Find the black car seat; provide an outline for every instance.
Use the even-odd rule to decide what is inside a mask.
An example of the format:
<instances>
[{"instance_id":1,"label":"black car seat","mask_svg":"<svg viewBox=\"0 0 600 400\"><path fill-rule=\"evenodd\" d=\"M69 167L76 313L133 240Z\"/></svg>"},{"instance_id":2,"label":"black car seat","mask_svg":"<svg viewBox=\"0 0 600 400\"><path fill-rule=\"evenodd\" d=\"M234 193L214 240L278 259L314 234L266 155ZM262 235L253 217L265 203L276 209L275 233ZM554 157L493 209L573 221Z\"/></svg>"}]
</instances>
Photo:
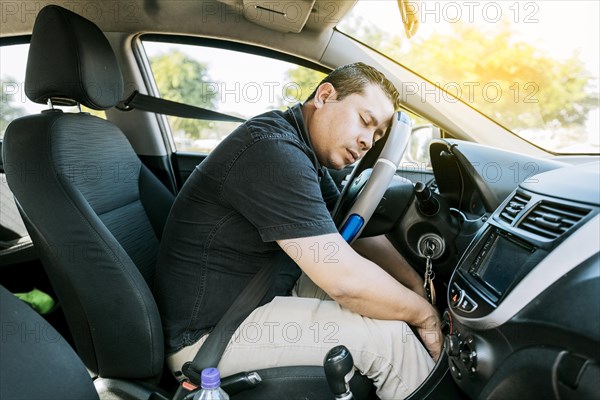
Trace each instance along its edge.
<instances>
[{"instance_id":1,"label":"black car seat","mask_svg":"<svg viewBox=\"0 0 600 400\"><path fill-rule=\"evenodd\" d=\"M0 287L0 324L2 328L2 339L0 343L0 398L4 400L23 399L66 400L93 400L99 398L91 378L82 362L63 337L45 320L28 305L18 299L1 285Z\"/></svg>"},{"instance_id":2,"label":"black car seat","mask_svg":"<svg viewBox=\"0 0 600 400\"><path fill-rule=\"evenodd\" d=\"M85 113L66 113L51 108L39 114L17 119L9 125L4 138L4 158L12 167L7 172L8 183L15 196L26 225L65 313L78 353L89 370L98 376L95 383L102 396L105 391L120 398L147 398L154 395L150 385L159 382L164 361L163 336L159 314L151 292L156 258L162 231L173 197L163 184L142 164L121 130L110 122ZM67 105L82 104L92 109L103 110L115 106L122 97L123 81L114 53L103 33L93 23L66 9L51 5L39 11L32 33L25 84L27 96L34 102ZM314 399L328 397L328 388L322 368L299 366L257 371L265 378L258 388L240 393L240 398L291 398ZM359 376L357 390L370 391L373 385Z\"/></svg>"},{"instance_id":3,"label":"black car seat","mask_svg":"<svg viewBox=\"0 0 600 400\"><path fill-rule=\"evenodd\" d=\"M12 167L6 170L7 182L14 194L28 230L64 311L78 354L91 372L102 378L157 382L161 376L164 360L163 336L160 317L149 286L152 282L160 236L174 197L161 182L143 165L121 130L110 122L82 112L70 113L51 108L39 114L16 119L7 128L3 144L4 162ZM98 27L78 15L58 6L47 6L38 13L31 39L25 81L26 94L33 102L66 105L82 104L92 109L103 110L115 106L122 96L123 79L112 48Z\"/></svg>"}]
</instances>

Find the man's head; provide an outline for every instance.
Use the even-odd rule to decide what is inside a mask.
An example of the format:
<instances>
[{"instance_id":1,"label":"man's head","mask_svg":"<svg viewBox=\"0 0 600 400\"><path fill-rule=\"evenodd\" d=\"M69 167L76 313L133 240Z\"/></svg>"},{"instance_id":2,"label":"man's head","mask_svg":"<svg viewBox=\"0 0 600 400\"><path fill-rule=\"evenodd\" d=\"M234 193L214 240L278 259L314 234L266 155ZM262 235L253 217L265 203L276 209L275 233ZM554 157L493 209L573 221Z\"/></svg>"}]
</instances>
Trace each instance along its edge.
<instances>
[{"instance_id":1,"label":"man's head","mask_svg":"<svg viewBox=\"0 0 600 400\"><path fill-rule=\"evenodd\" d=\"M338 100L342 100L347 96L351 94L362 94L366 86L371 84L379 87L393 104L395 110L400 107L399 94L394 85L379 71L375 68L361 62L349 64L337 68L327 75L319 84L319 86L325 83L331 83L336 90ZM316 90L307 98L307 102L315 98Z\"/></svg>"},{"instance_id":2,"label":"man's head","mask_svg":"<svg viewBox=\"0 0 600 400\"><path fill-rule=\"evenodd\" d=\"M320 162L326 167L340 169L362 157L372 146L374 142L382 137L390 124L393 113L399 106L399 95L393 84L380 72L374 68L362 63L356 63L340 67L331 72L308 98L303 107L305 122L316 154Z\"/></svg>"}]
</instances>

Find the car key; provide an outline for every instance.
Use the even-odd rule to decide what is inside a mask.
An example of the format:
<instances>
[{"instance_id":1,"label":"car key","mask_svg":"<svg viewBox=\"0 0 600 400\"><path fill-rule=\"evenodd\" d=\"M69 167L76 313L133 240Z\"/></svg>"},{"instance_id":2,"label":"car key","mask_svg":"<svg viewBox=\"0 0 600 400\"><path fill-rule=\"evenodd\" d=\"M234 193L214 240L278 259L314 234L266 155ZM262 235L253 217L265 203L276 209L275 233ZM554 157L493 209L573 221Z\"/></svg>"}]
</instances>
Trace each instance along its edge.
<instances>
[{"instance_id":1,"label":"car key","mask_svg":"<svg viewBox=\"0 0 600 400\"><path fill-rule=\"evenodd\" d=\"M435 305L436 297L435 288L433 282L434 277L435 279L435 273L433 272L432 257L434 253L435 249L435 243L431 242L428 242L424 251L426 258L426 264L424 278L424 286L426 293L427 298L429 302L433 305Z\"/></svg>"}]
</instances>

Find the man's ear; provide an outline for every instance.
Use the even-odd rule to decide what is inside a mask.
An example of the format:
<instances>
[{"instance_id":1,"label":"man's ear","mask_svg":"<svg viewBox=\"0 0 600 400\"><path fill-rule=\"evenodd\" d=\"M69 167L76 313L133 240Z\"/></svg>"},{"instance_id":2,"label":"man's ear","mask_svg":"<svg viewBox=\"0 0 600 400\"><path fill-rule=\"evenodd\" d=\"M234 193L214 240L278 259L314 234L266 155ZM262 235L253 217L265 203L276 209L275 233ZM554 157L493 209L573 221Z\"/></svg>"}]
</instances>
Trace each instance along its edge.
<instances>
[{"instance_id":1,"label":"man's ear","mask_svg":"<svg viewBox=\"0 0 600 400\"><path fill-rule=\"evenodd\" d=\"M325 82L318 87L314 98L314 103L316 108L320 108L329 100L335 99L336 93L334 86L330 82Z\"/></svg>"}]
</instances>

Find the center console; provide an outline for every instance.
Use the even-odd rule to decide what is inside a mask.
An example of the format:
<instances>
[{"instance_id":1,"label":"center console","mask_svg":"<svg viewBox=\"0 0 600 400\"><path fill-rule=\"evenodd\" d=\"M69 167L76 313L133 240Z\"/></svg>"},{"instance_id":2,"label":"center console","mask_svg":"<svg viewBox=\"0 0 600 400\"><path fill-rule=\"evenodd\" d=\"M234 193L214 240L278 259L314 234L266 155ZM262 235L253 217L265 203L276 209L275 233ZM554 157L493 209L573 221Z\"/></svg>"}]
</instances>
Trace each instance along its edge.
<instances>
[{"instance_id":1,"label":"center console","mask_svg":"<svg viewBox=\"0 0 600 400\"><path fill-rule=\"evenodd\" d=\"M449 287L449 304L458 315L473 318L481 317L487 315L497 307L505 296L515 284L548 254L548 250L536 246L507 231L490 224L480 235L469 253L467 258L462 262Z\"/></svg>"},{"instance_id":2,"label":"center console","mask_svg":"<svg viewBox=\"0 0 600 400\"><path fill-rule=\"evenodd\" d=\"M445 340L445 349L453 379L470 398L505 398L533 396L537 398L579 397L595 387L582 383L581 376L596 376L600 368L597 362L600 325L589 321L597 310L590 300L597 297L600 264L598 258L600 220L597 188L569 193L569 185L557 185L556 182L570 182L597 177L597 163L590 167L567 168L538 175L535 182L522 184L491 216L465 251L448 285L448 312L444 315L449 328ZM523 371L537 371L527 376L523 375ZM562 389L567 395L559 395Z\"/></svg>"}]
</instances>

